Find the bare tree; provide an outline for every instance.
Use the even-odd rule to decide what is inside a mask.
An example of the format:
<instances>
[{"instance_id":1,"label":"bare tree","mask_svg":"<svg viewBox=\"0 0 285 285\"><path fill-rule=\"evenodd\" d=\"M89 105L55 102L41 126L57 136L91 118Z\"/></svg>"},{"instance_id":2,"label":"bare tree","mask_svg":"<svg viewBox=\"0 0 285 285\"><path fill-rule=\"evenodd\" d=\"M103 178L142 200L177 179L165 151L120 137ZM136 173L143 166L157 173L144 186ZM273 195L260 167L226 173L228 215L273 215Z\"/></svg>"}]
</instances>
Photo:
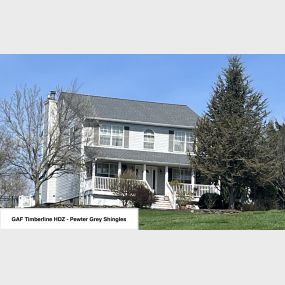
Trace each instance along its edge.
<instances>
[{"instance_id":1,"label":"bare tree","mask_svg":"<svg viewBox=\"0 0 285 285\"><path fill-rule=\"evenodd\" d=\"M122 203L123 207L127 207L131 202L132 205L136 192L136 190L141 183L138 181L135 172L131 170L126 170L115 180L114 180L110 186L110 187L112 191L118 198Z\"/></svg>"},{"instance_id":2,"label":"bare tree","mask_svg":"<svg viewBox=\"0 0 285 285\"><path fill-rule=\"evenodd\" d=\"M25 179L21 176L13 174L13 169L9 163L9 158L13 153L13 142L9 136L5 132L3 128L0 131L0 199L4 198L8 198L12 196L17 196L25 193L26 187L26 183Z\"/></svg>"},{"instance_id":3,"label":"bare tree","mask_svg":"<svg viewBox=\"0 0 285 285\"><path fill-rule=\"evenodd\" d=\"M5 196L9 196L9 197L13 196L17 196L22 195L27 193L27 182L24 178L20 176L20 177L14 174L9 174L11 175L6 175L1 177L0 180L0 199Z\"/></svg>"},{"instance_id":4,"label":"bare tree","mask_svg":"<svg viewBox=\"0 0 285 285\"><path fill-rule=\"evenodd\" d=\"M82 154L82 130L84 118L84 107L79 101L76 96L69 96L61 92L59 88L49 96L48 101L45 102L40 93L40 89L36 87L30 88L17 89L10 100L3 100L0 105L1 118L7 133L15 142L12 153L8 156L9 163L18 173L23 175L32 181L34 185L35 195L35 205L39 206L39 194L40 188L43 183L56 175L62 175L66 173L75 173L79 172L83 165ZM74 85L70 92L76 92Z\"/></svg>"},{"instance_id":5,"label":"bare tree","mask_svg":"<svg viewBox=\"0 0 285 285\"><path fill-rule=\"evenodd\" d=\"M0 177L4 176L9 172L9 168L8 157L9 157L12 150L12 142L7 135L6 135L4 130L2 128L0 131Z\"/></svg>"}]
</instances>

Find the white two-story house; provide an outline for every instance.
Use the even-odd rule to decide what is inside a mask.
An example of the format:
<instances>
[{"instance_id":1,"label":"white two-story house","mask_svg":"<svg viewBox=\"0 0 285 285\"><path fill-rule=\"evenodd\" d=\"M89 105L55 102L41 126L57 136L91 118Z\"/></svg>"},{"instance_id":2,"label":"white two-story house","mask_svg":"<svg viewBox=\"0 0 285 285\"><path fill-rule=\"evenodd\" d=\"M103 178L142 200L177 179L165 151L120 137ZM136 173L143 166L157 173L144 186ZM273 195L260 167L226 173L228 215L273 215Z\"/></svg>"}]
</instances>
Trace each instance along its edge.
<instances>
[{"instance_id":1,"label":"white two-story house","mask_svg":"<svg viewBox=\"0 0 285 285\"><path fill-rule=\"evenodd\" d=\"M68 96L82 102L87 106L83 131L91 135L87 144L82 145L86 167L80 175L64 175L50 179L42 189L42 203L55 203L61 201L74 200L78 199L79 203L87 205L120 205L120 201L115 197L110 189L110 183L128 169L134 170L138 178L158 197L157 207L176 208L175 192L169 181L179 180L184 188L192 192L195 186L197 197L206 192L215 192L219 190L213 185L196 185L195 180L195 174L191 169L189 155L193 155L193 131L195 127L198 115L185 105L170 104L113 98L67 93L62 93L60 97ZM57 104L53 99L46 102L46 111L50 108L49 104Z\"/></svg>"}]
</instances>

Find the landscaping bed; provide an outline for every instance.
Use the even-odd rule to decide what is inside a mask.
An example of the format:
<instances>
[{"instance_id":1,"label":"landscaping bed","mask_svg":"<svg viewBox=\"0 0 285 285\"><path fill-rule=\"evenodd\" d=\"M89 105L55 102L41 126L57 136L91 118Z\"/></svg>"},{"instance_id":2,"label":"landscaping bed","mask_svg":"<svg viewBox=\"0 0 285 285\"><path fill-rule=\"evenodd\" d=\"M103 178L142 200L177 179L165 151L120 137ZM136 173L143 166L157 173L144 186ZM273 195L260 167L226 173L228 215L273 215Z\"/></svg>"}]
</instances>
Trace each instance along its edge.
<instances>
[{"instance_id":1,"label":"landscaping bed","mask_svg":"<svg viewBox=\"0 0 285 285\"><path fill-rule=\"evenodd\" d=\"M203 214L201 213L214 214L233 214L240 213L241 211L233 209L193 209L189 208L191 209L187 209L179 210L180 211L190 211L192 213L198 213Z\"/></svg>"}]
</instances>

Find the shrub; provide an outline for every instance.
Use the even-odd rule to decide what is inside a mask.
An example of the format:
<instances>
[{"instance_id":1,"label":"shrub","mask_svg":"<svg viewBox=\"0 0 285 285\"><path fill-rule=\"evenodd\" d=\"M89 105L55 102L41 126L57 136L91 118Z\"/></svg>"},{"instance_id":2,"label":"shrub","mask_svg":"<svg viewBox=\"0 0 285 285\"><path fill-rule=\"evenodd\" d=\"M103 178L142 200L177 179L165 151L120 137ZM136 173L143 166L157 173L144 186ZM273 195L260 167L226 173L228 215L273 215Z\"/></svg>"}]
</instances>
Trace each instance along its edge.
<instances>
[{"instance_id":1,"label":"shrub","mask_svg":"<svg viewBox=\"0 0 285 285\"><path fill-rule=\"evenodd\" d=\"M200 209L219 209L223 208L222 205L222 197L216 193L206 193L202 195L199 200L198 205Z\"/></svg>"},{"instance_id":2,"label":"shrub","mask_svg":"<svg viewBox=\"0 0 285 285\"><path fill-rule=\"evenodd\" d=\"M256 210L267 210L274 209L278 208L278 194L277 189L276 189L272 186L263 186L265 187L260 187L256 189L253 193L252 197L256 206Z\"/></svg>"},{"instance_id":3,"label":"shrub","mask_svg":"<svg viewBox=\"0 0 285 285\"><path fill-rule=\"evenodd\" d=\"M126 170L126 171L122 173L122 175L115 180L110 187L113 193L117 196L119 200L121 200L123 207L127 207L130 203L133 203L134 198L136 194L136 190L135 190L139 185L139 183L134 172L130 170Z\"/></svg>"},{"instance_id":4,"label":"shrub","mask_svg":"<svg viewBox=\"0 0 285 285\"><path fill-rule=\"evenodd\" d=\"M256 205L253 203L246 203L248 204L243 204L242 209L242 211L256 211Z\"/></svg>"},{"instance_id":5,"label":"shrub","mask_svg":"<svg viewBox=\"0 0 285 285\"><path fill-rule=\"evenodd\" d=\"M192 200L192 193L184 190L183 188L179 188L181 189L177 189L176 196L177 197L176 200L177 203L179 208L180 209L185 206L190 204Z\"/></svg>"},{"instance_id":6,"label":"shrub","mask_svg":"<svg viewBox=\"0 0 285 285\"><path fill-rule=\"evenodd\" d=\"M133 198L133 203L135 207L139 208L150 207L155 201L155 199L153 193L147 189L144 185L141 184L137 186L135 190L135 194Z\"/></svg>"}]
</instances>

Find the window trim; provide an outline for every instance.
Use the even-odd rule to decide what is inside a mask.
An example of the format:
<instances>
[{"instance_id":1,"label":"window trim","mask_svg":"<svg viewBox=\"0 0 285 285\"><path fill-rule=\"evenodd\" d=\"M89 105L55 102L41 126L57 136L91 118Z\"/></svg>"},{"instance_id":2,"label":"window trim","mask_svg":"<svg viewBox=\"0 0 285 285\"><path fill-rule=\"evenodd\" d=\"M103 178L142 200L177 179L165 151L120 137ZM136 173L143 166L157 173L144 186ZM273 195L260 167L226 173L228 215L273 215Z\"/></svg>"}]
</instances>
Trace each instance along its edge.
<instances>
[{"instance_id":1,"label":"window trim","mask_svg":"<svg viewBox=\"0 0 285 285\"><path fill-rule=\"evenodd\" d=\"M172 180L178 180L182 183L190 184L191 182L192 176L191 169L187 168L181 168L173 167L172 170ZM175 175L176 173L174 172L178 172L179 174L179 178L175 177L177 175ZM184 178L190 178L188 179L182 179ZM188 172L188 175L185 173Z\"/></svg>"},{"instance_id":2,"label":"window trim","mask_svg":"<svg viewBox=\"0 0 285 285\"><path fill-rule=\"evenodd\" d=\"M96 166L96 171L95 175L101 177L117 177L118 175L118 164L117 164L113 162L98 162ZM108 165L108 173L98 173L99 165ZM111 176L111 165L114 165L117 169L116 174L115 174ZM100 176L103 174L104 176ZM108 176L105 176L106 174Z\"/></svg>"},{"instance_id":3,"label":"window trim","mask_svg":"<svg viewBox=\"0 0 285 285\"><path fill-rule=\"evenodd\" d=\"M124 146L124 126L122 125L114 124L104 123L99 126L99 145L105 147L123 148ZM103 125L110 126L110 144L102 144L101 141L101 135L105 136L103 135L105 134L101 134L101 130ZM113 136L113 131L112 132L113 127L120 127L122 130L122 136L121 134L122 141L122 145L120 146L113 145L112 142L113 137L115 138L121 137L117 135L117 134Z\"/></svg>"},{"instance_id":4,"label":"window trim","mask_svg":"<svg viewBox=\"0 0 285 285\"><path fill-rule=\"evenodd\" d=\"M153 129L146 129L143 134L143 149L146 150L154 150L155 148L155 133ZM152 132L153 136L153 147L151 148L146 148L145 145L146 141L145 140L145 136L147 131L148 131ZM150 143L152 142L148 142L146 143Z\"/></svg>"},{"instance_id":5,"label":"window trim","mask_svg":"<svg viewBox=\"0 0 285 285\"><path fill-rule=\"evenodd\" d=\"M194 144L193 134L193 130L189 131L190 130L186 131L184 130L182 131L178 130L174 130L173 143L173 152L180 153L193 153L193 149L192 147L192 151L187 152L187 144L189 144L189 142L187 142L186 136L187 138L187 133L192 135L190 135L190 136L192 139L192 141L190 143ZM184 147L182 151L175 150L175 147L176 141L178 142L175 138L177 133L179 133L177 132L183 133L184 140L183 140ZM178 141L181 142L182 142L182 141ZM192 134L191 133L192 131Z\"/></svg>"}]
</instances>

